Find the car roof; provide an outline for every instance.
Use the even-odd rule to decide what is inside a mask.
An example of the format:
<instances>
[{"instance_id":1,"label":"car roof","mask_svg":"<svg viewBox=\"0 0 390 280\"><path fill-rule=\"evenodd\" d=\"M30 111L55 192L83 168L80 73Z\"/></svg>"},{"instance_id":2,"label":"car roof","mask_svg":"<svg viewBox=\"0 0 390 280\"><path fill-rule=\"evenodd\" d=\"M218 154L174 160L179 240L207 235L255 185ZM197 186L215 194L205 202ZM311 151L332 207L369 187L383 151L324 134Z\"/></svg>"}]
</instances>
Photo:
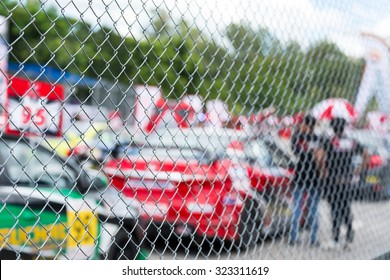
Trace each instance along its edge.
<instances>
[{"instance_id":1,"label":"car roof","mask_svg":"<svg viewBox=\"0 0 390 280\"><path fill-rule=\"evenodd\" d=\"M233 141L248 139L243 131L222 128L210 127L196 127L194 128L179 128L159 129L154 134L150 135L143 141L137 141L138 144L147 144L154 147L175 148L184 148L206 150L211 154L217 154L224 153L229 143Z\"/></svg>"}]
</instances>

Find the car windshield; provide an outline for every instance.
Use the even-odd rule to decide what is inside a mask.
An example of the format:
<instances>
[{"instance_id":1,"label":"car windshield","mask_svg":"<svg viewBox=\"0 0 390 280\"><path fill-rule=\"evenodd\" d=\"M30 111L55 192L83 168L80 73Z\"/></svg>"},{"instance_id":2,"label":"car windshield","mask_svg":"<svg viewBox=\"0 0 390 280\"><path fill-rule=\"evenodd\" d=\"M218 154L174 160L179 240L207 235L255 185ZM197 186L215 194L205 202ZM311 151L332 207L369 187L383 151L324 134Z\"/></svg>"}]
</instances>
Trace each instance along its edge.
<instances>
[{"instance_id":1,"label":"car windshield","mask_svg":"<svg viewBox=\"0 0 390 280\"><path fill-rule=\"evenodd\" d=\"M177 148L205 150L213 159L226 157L226 149L232 141L242 140L246 138L245 135L238 131L226 129L206 128L191 128L189 129L171 129L160 132L160 131L148 137L147 142L153 147Z\"/></svg>"},{"instance_id":2,"label":"car windshield","mask_svg":"<svg viewBox=\"0 0 390 280\"><path fill-rule=\"evenodd\" d=\"M95 135L95 137L89 141L89 143L90 147L97 147L110 149L113 148L118 141L117 138L121 138L114 133L115 132L109 131L99 131L99 133Z\"/></svg>"},{"instance_id":3,"label":"car windshield","mask_svg":"<svg viewBox=\"0 0 390 280\"><path fill-rule=\"evenodd\" d=\"M67 132L74 133L72 134L79 135L86 132L87 130L91 128L91 124L88 122L87 122L80 121L76 122L72 125L69 128Z\"/></svg>"},{"instance_id":4,"label":"car windshield","mask_svg":"<svg viewBox=\"0 0 390 280\"><path fill-rule=\"evenodd\" d=\"M148 161L156 159L161 162L166 161L170 161L174 162L181 161L195 161L208 164L212 161L206 151L202 151L197 149L182 149L159 147L145 147L139 148L135 147L131 147L121 153L128 156L137 157Z\"/></svg>"},{"instance_id":5,"label":"car windshield","mask_svg":"<svg viewBox=\"0 0 390 280\"><path fill-rule=\"evenodd\" d=\"M86 137L90 137L100 132L106 131L110 131L107 128L107 124L102 122L92 123L85 121L78 121L76 122L75 122L70 126L66 132L78 136L83 135Z\"/></svg>"},{"instance_id":6,"label":"car windshield","mask_svg":"<svg viewBox=\"0 0 390 280\"><path fill-rule=\"evenodd\" d=\"M77 177L74 170L72 170L69 166L58 160L55 154L48 151L40 147L30 146L25 140L7 140L1 139L0 144L0 165L5 168L10 181L18 185L29 186L33 187L40 186L64 188L71 188L74 184Z\"/></svg>"},{"instance_id":7,"label":"car windshield","mask_svg":"<svg viewBox=\"0 0 390 280\"><path fill-rule=\"evenodd\" d=\"M293 159L291 158L279 148L275 143L269 141L255 140L247 143L245 150L245 154L250 162L256 166L262 168L276 166L285 168L289 168L293 163Z\"/></svg>"}]
</instances>

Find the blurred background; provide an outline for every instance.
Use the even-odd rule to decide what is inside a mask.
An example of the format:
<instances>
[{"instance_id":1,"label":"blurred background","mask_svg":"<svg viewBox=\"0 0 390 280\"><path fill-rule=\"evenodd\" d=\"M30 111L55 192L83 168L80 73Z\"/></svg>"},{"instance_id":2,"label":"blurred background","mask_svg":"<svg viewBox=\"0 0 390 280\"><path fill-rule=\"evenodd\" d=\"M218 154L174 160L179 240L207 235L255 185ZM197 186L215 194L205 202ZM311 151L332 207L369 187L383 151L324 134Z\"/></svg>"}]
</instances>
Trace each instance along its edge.
<instances>
[{"instance_id":1,"label":"blurred background","mask_svg":"<svg viewBox=\"0 0 390 280\"><path fill-rule=\"evenodd\" d=\"M390 250L390 168L390 47L390 7L386 1L281 0L177 1L172 0L142 1L3 0L0 7L0 257L15 259L361 259L388 258ZM310 231L309 193L304 194L299 221L302 242L293 246L288 244L294 210L294 180L301 154L295 153L293 138L308 113L317 120L313 134L320 139L334 139L330 124L335 117L346 120L345 136L367 150L368 157L366 167L354 178L351 199L355 238L351 245L336 249L324 246L332 240L331 205L324 196L319 200L318 213L320 246L312 247L307 241ZM352 165L356 167L363 159L355 154ZM347 233L342 226L341 235Z\"/></svg>"}]
</instances>

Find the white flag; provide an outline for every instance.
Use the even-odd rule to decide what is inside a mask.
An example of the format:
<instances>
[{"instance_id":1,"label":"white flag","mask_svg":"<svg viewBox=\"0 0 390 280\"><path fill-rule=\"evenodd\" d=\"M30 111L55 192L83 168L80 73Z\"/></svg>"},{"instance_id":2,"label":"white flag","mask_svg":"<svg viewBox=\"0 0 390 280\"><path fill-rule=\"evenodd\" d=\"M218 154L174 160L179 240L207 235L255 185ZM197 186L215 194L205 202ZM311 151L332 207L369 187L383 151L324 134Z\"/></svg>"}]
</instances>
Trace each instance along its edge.
<instances>
[{"instance_id":1,"label":"white flag","mask_svg":"<svg viewBox=\"0 0 390 280\"><path fill-rule=\"evenodd\" d=\"M364 112L371 98L375 96L380 111L384 113L390 113L390 50L384 39L371 34L362 34L366 50L365 59L366 63L358 93L356 97L355 108L359 116Z\"/></svg>"}]
</instances>

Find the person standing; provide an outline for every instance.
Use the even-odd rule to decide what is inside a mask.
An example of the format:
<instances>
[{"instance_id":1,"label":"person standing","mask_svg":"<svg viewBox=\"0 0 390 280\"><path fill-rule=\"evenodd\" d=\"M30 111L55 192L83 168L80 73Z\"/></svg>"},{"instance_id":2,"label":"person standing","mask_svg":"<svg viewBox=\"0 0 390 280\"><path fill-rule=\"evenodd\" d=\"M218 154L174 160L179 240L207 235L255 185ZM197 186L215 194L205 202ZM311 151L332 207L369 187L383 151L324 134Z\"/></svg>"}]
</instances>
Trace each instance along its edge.
<instances>
[{"instance_id":1,"label":"person standing","mask_svg":"<svg viewBox=\"0 0 390 280\"><path fill-rule=\"evenodd\" d=\"M320 153L324 156L321 161L321 167L325 176L325 196L328 201L331 210L332 230L332 234L333 242L327 247L330 249L336 249L341 248L340 241L340 229L342 224L345 224L347 228L346 241L348 245L354 241L353 218L351 206L354 196L354 179L358 177L368 161L367 159L368 155L364 148L355 141L345 136L344 131L347 123L345 119L341 118L335 118L331 120L330 125L334 133L333 137L327 139L322 143L323 153ZM356 157L362 157L358 166L354 164Z\"/></svg>"},{"instance_id":2,"label":"person standing","mask_svg":"<svg viewBox=\"0 0 390 280\"><path fill-rule=\"evenodd\" d=\"M309 242L310 246L319 246L318 235L318 230L319 226L318 219L318 207L321 196L318 179L319 177L317 150L319 146L319 138L314 134L314 130L316 123L316 119L310 115L305 115L302 120L301 123L293 135L291 143L293 152L297 156L298 160L294 170L293 189L293 198L294 206L291 226L288 243L291 245L295 245L301 242L299 239L299 232L304 207L308 210L306 220L306 222L310 230L310 235Z\"/></svg>"}]
</instances>

